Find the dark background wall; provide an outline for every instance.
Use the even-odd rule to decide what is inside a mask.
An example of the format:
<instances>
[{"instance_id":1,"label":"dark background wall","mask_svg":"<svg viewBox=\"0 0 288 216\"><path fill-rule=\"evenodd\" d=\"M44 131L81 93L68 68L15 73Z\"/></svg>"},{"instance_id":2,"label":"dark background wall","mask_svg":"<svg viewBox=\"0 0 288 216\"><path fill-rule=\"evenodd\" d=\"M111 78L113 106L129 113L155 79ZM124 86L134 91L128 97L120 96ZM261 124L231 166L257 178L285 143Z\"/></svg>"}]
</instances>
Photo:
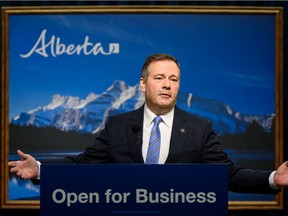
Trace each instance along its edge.
<instances>
[{"instance_id":1,"label":"dark background wall","mask_svg":"<svg viewBox=\"0 0 288 216\"><path fill-rule=\"evenodd\" d=\"M288 124L286 124L288 117L287 113L285 111L287 108L288 102L287 98L288 92L288 77L286 73L288 69L287 48L287 39L288 41L287 33L288 29L287 24L288 19L287 15L288 7L288 2L284 1L84 1L78 0L80 1L1 1L0 6L44 6L55 5L53 6L62 5L120 5L187 5L216 6L280 6L284 8L284 48L283 46L284 54L284 87L283 91L284 99L284 150L283 154L284 156L284 160L288 160ZM288 216L288 190L287 187L284 191L284 210L233 210L229 211L229 216L284 216ZM0 216L28 215L33 216L40 215L39 210L25 209L0 209ZM97 214L95 211L95 215Z\"/></svg>"}]
</instances>

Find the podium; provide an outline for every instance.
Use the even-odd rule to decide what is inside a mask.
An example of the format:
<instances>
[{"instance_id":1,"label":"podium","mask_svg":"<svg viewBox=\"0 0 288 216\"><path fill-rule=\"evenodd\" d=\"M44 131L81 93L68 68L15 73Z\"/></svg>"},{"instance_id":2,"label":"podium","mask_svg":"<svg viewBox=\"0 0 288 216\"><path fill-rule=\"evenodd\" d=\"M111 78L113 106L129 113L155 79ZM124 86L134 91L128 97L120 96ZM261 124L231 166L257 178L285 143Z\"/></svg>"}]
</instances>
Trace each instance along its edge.
<instances>
[{"instance_id":1,"label":"podium","mask_svg":"<svg viewBox=\"0 0 288 216\"><path fill-rule=\"evenodd\" d=\"M46 216L57 215L104 216L117 215L121 216L148 215L167 216L171 215L180 216L192 215L197 216L224 216L228 215L228 193L227 166L223 164L181 164L149 165L140 164L74 165L58 165L41 165L40 206L40 216Z\"/></svg>"}]
</instances>

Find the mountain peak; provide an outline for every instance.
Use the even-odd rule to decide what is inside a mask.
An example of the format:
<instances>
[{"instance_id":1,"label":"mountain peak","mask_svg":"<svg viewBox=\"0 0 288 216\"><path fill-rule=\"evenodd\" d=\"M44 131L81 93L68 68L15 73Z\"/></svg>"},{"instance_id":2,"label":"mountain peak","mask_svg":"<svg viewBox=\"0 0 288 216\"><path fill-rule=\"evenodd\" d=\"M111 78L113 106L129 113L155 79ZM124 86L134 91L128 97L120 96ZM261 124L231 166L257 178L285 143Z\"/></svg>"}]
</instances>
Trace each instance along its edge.
<instances>
[{"instance_id":1,"label":"mountain peak","mask_svg":"<svg viewBox=\"0 0 288 216\"><path fill-rule=\"evenodd\" d=\"M80 99L79 97L67 96L63 96L59 94L56 94L52 96L52 100L50 104L48 104L45 108L49 110L52 110L58 107L63 106L65 108L74 108L80 104Z\"/></svg>"},{"instance_id":2,"label":"mountain peak","mask_svg":"<svg viewBox=\"0 0 288 216\"><path fill-rule=\"evenodd\" d=\"M120 91L118 90L122 91L125 91L127 88L127 86L125 82L120 80L115 80L113 83L106 91L107 92Z\"/></svg>"},{"instance_id":3,"label":"mountain peak","mask_svg":"<svg viewBox=\"0 0 288 216\"><path fill-rule=\"evenodd\" d=\"M104 127L105 122L108 116L133 110L141 106L146 101L138 83L134 86L129 86L123 81L119 80L115 80L107 90L101 94L89 93L86 98L82 99L72 96L65 96L58 94L53 95L52 100L48 105L36 108L27 112L23 112L19 115L11 119L11 124L43 126L52 126L64 130L72 130L91 133L96 132ZM177 101L177 105L181 108L196 115L210 119L216 132L220 135L226 134L243 133L252 121L257 121L267 132L271 129L273 122L274 114L260 115L245 115L235 111L228 105L221 101L200 97L191 93L187 93L179 92Z\"/></svg>"}]
</instances>

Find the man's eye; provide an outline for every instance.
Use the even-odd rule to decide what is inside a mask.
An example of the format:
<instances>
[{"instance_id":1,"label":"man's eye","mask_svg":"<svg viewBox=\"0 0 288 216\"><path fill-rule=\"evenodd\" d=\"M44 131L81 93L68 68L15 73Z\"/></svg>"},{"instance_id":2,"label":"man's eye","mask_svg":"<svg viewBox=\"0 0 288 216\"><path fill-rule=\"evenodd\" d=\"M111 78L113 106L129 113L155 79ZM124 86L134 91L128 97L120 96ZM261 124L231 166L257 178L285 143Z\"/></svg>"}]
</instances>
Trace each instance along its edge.
<instances>
[{"instance_id":1,"label":"man's eye","mask_svg":"<svg viewBox=\"0 0 288 216\"><path fill-rule=\"evenodd\" d=\"M170 79L172 82L178 82L178 79L176 78Z\"/></svg>"}]
</instances>

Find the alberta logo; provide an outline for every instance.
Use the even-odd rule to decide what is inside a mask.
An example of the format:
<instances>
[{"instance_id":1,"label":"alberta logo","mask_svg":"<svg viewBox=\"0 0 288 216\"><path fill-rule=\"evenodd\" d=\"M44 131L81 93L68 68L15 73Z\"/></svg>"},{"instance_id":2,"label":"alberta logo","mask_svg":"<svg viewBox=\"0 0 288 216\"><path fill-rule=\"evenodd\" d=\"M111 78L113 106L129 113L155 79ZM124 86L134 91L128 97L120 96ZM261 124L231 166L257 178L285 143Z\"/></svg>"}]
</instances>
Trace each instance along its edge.
<instances>
[{"instance_id":1,"label":"alberta logo","mask_svg":"<svg viewBox=\"0 0 288 216\"><path fill-rule=\"evenodd\" d=\"M85 36L83 44L65 44L60 40L62 38L52 35L49 41L46 37L47 29L43 29L38 39L34 45L30 50L30 51L25 54L19 54L23 58L29 58L34 52L46 58L50 56L55 57L66 54L67 55L82 55L80 54L87 55L101 55L99 54L105 55L120 54L120 43L109 43L108 50L105 50L100 42L94 43L90 42L89 36Z\"/></svg>"}]
</instances>

